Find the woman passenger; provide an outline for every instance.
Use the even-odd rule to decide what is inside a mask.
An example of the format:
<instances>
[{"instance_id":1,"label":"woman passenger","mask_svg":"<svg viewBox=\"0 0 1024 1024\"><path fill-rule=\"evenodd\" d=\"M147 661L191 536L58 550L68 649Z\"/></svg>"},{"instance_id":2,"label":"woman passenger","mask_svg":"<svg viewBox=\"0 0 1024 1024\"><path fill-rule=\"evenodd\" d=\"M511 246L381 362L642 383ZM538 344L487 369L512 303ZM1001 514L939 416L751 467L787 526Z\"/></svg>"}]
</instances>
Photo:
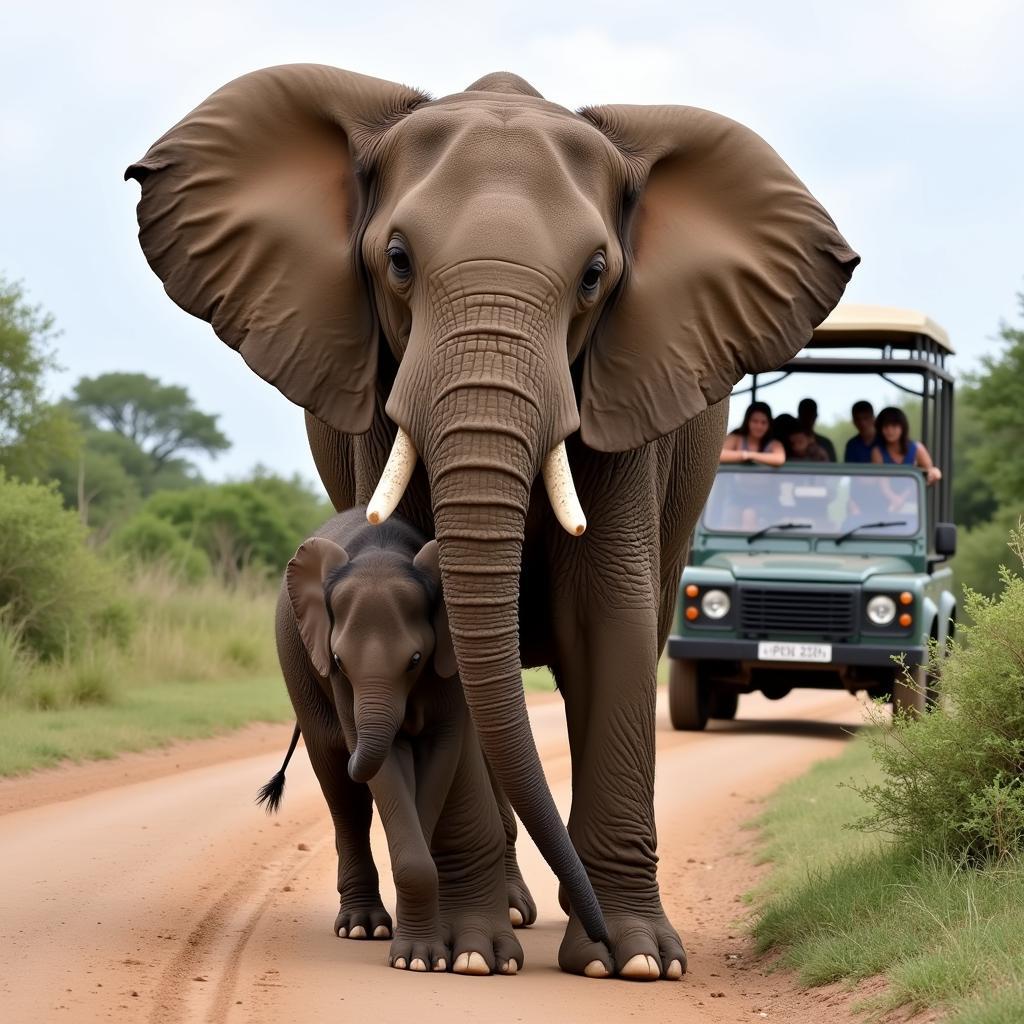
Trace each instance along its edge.
<instances>
[{"instance_id":1,"label":"woman passenger","mask_svg":"<svg viewBox=\"0 0 1024 1024\"><path fill-rule=\"evenodd\" d=\"M909 423L904 412L896 407L888 407L881 410L876 419L876 440L871 456L872 463L881 464L914 466L925 471L927 485L933 484L942 478L942 472L934 463L924 444L910 439Z\"/></svg>"},{"instance_id":2,"label":"woman passenger","mask_svg":"<svg viewBox=\"0 0 1024 1024\"><path fill-rule=\"evenodd\" d=\"M785 461L785 452L782 444L772 436L772 416L769 404L762 402L753 402L747 409L741 426L727 435L720 456L720 462L727 463L748 462L771 466L781 466Z\"/></svg>"}]
</instances>

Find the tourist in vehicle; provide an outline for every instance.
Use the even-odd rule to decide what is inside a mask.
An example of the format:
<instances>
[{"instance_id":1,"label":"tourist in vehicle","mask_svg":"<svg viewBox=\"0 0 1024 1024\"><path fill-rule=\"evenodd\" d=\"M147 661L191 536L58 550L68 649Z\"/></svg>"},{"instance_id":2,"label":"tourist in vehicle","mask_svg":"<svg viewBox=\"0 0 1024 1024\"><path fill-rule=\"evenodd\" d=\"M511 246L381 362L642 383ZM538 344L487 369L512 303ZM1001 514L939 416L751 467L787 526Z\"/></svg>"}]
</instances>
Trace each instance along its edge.
<instances>
[{"instance_id":1,"label":"tourist in vehicle","mask_svg":"<svg viewBox=\"0 0 1024 1024\"><path fill-rule=\"evenodd\" d=\"M836 454L834 446L831 440L822 434L816 433L814 429L818 415L818 409L816 401L811 398L806 398L800 401L797 411L797 418L804 430L808 432L825 453L828 461L836 462Z\"/></svg>"},{"instance_id":2,"label":"tourist in vehicle","mask_svg":"<svg viewBox=\"0 0 1024 1024\"><path fill-rule=\"evenodd\" d=\"M753 402L747 409L741 426L727 435L720 457L722 463L750 462L771 466L781 466L785 461L786 456L783 444L772 435L772 416L770 407L765 402Z\"/></svg>"},{"instance_id":3,"label":"tourist in vehicle","mask_svg":"<svg viewBox=\"0 0 1024 1024\"><path fill-rule=\"evenodd\" d=\"M865 400L858 400L851 408L851 419L858 433L847 441L844 454L844 462L853 463L870 463L872 459L872 452L875 446L877 437L875 423L875 415L872 404Z\"/></svg>"},{"instance_id":4,"label":"tourist in vehicle","mask_svg":"<svg viewBox=\"0 0 1024 1024\"><path fill-rule=\"evenodd\" d=\"M831 461L826 451L817 441L814 433L799 425L789 433L785 447L786 451L787 461L824 462Z\"/></svg>"},{"instance_id":5,"label":"tourist in vehicle","mask_svg":"<svg viewBox=\"0 0 1024 1024\"><path fill-rule=\"evenodd\" d=\"M881 464L915 466L925 471L927 485L933 484L942 478L941 470L935 465L928 451L922 443L910 439L909 423L903 410L893 407L886 407L878 415L875 422L877 441L872 451L871 461L875 464Z\"/></svg>"}]
</instances>

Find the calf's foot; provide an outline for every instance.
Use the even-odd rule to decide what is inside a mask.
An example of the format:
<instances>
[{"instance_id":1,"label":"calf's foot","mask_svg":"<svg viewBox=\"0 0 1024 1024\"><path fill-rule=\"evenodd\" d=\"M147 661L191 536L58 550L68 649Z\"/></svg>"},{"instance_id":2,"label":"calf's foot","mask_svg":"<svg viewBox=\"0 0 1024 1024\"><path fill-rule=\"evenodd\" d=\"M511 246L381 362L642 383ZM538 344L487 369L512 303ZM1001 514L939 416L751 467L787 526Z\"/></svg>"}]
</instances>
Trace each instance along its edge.
<instances>
[{"instance_id":1,"label":"calf's foot","mask_svg":"<svg viewBox=\"0 0 1024 1024\"><path fill-rule=\"evenodd\" d=\"M376 902L343 903L335 919L334 932L340 938L357 939L390 939L393 933L392 918L377 896Z\"/></svg>"},{"instance_id":2,"label":"calf's foot","mask_svg":"<svg viewBox=\"0 0 1024 1024\"><path fill-rule=\"evenodd\" d=\"M401 929L392 942L389 954L389 963L392 968L417 972L446 971L451 963L449 948L439 935L413 936L402 935Z\"/></svg>"},{"instance_id":3,"label":"calf's foot","mask_svg":"<svg viewBox=\"0 0 1024 1024\"><path fill-rule=\"evenodd\" d=\"M512 929L508 918L468 911L447 915L446 921L452 958L452 969L455 973L473 975L503 974L514 975L524 966L524 956L522 948Z\"/></svg>"}]
</instances>

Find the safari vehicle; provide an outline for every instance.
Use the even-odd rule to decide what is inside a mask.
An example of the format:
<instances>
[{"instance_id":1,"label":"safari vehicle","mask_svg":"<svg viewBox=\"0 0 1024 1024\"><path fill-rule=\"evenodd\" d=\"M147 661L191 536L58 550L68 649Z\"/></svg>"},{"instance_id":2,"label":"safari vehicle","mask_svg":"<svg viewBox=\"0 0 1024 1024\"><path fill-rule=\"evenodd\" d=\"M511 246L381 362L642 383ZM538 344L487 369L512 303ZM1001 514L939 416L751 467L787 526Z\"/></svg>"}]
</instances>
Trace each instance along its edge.
<instances>
[{"instance_id":1,"label":"safari vehicle","mask_svg":"<svg viewBox=\"0 0 1024 1024\"><path fill-rule=\"evenodd\" d=\"M956 527L950 522L953 380L945 365L951 350L945 330L920 313L876 307L840 306L815 332L809 345L770 381L756 379L742 391L754 398L768 386L796 373L873 374L921 399L922 415L914 437L924 442L944 477L927 488L923 472L911 466L791 461L778 468L723 463L694 534L691 554L681 579L675 627L668 643L670 716L676 730L703 730L709 718L734 719L740 694L757 691L778 700L797 687L858 690L891 700L895 706L920 710L934 695L926 668L930 639L943 651L954 630L956 606L948 560L956 551ZM901 659L910 672L911 686L894 658Z\"/></svg>"}]
</instances>

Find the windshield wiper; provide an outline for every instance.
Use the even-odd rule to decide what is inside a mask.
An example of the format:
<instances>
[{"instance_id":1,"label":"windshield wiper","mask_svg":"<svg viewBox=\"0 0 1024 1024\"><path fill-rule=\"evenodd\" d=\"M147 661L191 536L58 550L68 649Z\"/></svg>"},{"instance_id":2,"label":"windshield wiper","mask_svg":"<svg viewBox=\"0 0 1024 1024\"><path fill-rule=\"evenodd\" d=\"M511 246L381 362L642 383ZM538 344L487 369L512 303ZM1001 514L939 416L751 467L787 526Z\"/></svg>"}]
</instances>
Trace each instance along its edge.
<instances>
[{"instance_id":1,"label":"windshield wiper","mask_svg":"<svg viewBox=\"0 0 1024 1024\"><path fill-rule=\"evenodd\" d=\"M865 523L859 525L849 530L838 537L835 542L838 545L861 530L872 528L883 528L887 527L907 525L907 520L901 520L897 521L880 521Z\"/></svg>"},{"instance_id":2,"label":"windshield wiper","mask_svg":"<svg viewBox=\"0 0 1024 1024\"><path fill-rule=\"evenodd\" d=\"M805 523L784 521L784 522L772 524L748 536L748 544L772 531L777 530L811 529L814 525L811 523Z\"/></svg>"}]
</instances>

